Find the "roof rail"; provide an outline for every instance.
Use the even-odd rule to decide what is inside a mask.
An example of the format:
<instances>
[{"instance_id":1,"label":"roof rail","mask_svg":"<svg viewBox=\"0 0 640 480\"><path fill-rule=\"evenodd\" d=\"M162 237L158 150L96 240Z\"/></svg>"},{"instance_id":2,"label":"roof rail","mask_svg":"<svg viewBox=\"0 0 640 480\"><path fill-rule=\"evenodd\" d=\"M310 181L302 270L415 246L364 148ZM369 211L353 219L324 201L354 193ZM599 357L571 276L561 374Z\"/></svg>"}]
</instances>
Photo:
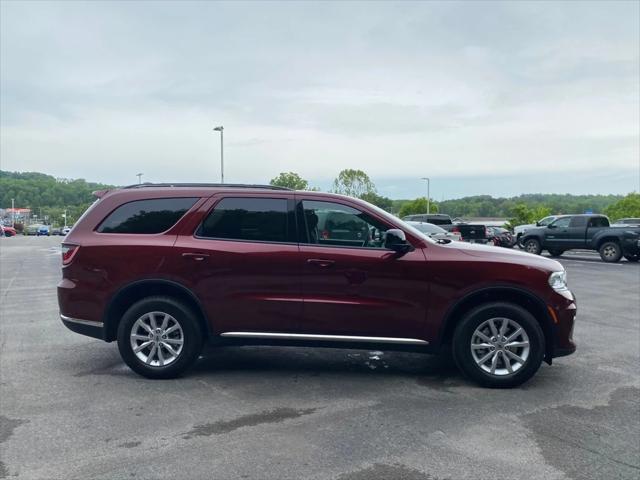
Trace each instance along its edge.
<instances>
[{"instance_id":1,"label":"roof rail","mask_svg":"<svg viewBox=\"0 0 640 480\"><path fill-rule=\"evenodd\" d=\"M209 183L150 183L146 183L129 185L121 188L126 189L132 189L154 187L209 187L232 188L253 188L258 189L281 190L293 190L287 187L269 185L253 184L231 184Z\"/></svg>"}]
</instances>

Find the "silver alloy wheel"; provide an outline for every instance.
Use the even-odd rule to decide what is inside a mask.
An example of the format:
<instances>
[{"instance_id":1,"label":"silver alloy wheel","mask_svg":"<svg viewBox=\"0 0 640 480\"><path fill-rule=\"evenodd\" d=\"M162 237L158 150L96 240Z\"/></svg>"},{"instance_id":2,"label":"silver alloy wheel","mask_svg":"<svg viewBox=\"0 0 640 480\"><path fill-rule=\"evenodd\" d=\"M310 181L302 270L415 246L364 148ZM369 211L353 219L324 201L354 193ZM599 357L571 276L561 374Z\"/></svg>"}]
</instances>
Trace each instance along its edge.
<instances>
[{"instance_id":1,"label":"silver alloy wheel","mask_svg":"<svg viewBox=\"0 0 640 480\"><path fill-rule=\"evenodd\" d=\"M525 244L525 251L529 253L536 254L537 252L537 244L535 243L536 242L530 241Z\"/></svg>"},{"instance_id":2,"label":"silver alloy wheel","mask_svg":"<svg viewBox=\"0 0 640 480\"><path fill-rule=\"evenodd\" d=\"M611 245L604 247L602 254L603 253L603 257L610 258L615 258L617 254L617 250L615 246Z\"/></svg>"},{"instance_id":3,"label":"silver alloy wheel","mask_svg":"<svg viewBox=\"0 0 640 480\"><path fill-rule=\"evenodd\" d=\"M146 313L136 320L131 329L130 340L131 347L137 358L147 365L155 367L165 367L177 360L182 351L184 343L184 334L180 323L168 313L155 311Z\"/></svg>"},{"instance_id":4,"label":"silver alloy wheel","mask_svg":"<svg viewBox=\"0 0 640 480\"><path fill-rule=\"evenodd\" d=\"M473 333L470 346L473 359L482 370L492 375L501 376L510 375L521 369L526 363L530 353L530 346L529 339L524 329L514 320L501 317L485 320Z\"/></svg>"}]
</instances>

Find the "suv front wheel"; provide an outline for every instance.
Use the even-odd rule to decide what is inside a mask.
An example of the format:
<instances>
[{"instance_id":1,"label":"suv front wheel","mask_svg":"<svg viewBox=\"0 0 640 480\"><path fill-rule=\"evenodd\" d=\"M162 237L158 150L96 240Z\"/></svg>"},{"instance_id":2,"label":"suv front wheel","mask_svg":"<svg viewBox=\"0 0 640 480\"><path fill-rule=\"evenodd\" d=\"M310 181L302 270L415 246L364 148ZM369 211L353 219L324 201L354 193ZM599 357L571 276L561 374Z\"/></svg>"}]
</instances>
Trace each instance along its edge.
<instances>
[{"instance_id":1,"label":"suv front wheel","mask_svg":"<svg viewBox=\"0 0 640 480\"><path fill-rule=\"evenodd\" d=\"M515 304L496 302L481 305L473 309L464 316L456 328L453 338L453 353L456 364L465 375L481 385L491 387L511 387L519 385L531 378L540 367L545 351L545 338L539 323L528 311Z\"/></svg>"},{"instance_id":2,"label":"suv front wheel","mask_svg":"<svg viewBox=\"0 0 640 480\"><path fill-rule=\"evenodd\" d=\"M195 315L187 306L169 297L158 296L143 299L132 305L125 313L118 327L118 345L121 356L127 365L137 373L148 378L157 379L173 378L179 376L193 364L202 350L203 340L202 331Z\"/></svg>"}]
</instances>

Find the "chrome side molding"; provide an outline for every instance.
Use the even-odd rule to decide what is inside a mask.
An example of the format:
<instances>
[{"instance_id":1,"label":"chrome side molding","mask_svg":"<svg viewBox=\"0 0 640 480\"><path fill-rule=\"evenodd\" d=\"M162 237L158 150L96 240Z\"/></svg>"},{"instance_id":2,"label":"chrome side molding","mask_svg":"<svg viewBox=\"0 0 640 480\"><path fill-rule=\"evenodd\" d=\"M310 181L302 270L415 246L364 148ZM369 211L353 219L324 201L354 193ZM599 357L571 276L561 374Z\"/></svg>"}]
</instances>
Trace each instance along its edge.
<instances>
[{"instance_id":1,"label":"chrome side molding","mask_svg":"<svg viewBox=\"0 0 640 480\"><path fill-rule=\"evenodd\" d=\"M310 334L282 333L260 332L225 332L220 334L221 337L234 338L274 339L287 340L327 341L340 342L388 343L393 344L420 345L428 345L428 341L411 338L384 337L364 336L332 335Z\"/></svg>"},{"instance_id":2,"label":"chrome side molding","mask_svg":"<svg viewBox=\"0 0 640 480\"><path fill-rule=\"evenodd\" d=\"M102 328L103 326L103 322L92 321L88 320L78 319L70 317L60 314L61 321L62 320L68 322L96 327L98 327Z\"/></svg>"}]
</instances>

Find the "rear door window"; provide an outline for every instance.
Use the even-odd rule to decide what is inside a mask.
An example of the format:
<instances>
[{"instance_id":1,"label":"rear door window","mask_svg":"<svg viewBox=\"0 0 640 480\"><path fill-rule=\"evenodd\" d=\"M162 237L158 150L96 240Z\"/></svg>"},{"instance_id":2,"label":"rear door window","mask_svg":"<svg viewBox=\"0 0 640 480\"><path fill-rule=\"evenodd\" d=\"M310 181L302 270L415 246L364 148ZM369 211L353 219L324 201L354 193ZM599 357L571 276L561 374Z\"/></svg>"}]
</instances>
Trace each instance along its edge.
<instances>
[{"instance_id":1,"label":"rear door window","mask_svg":"<svg viewBox=\"0 0 640 480\"><path fill-rule=\"evenodd\" d=\"M221 199L209 214L196 232L196 236L205 238L268 242L289 243L295 234L291 227L293 216L289 215L287 199L281 199L257 197L253 198L235 198L230 197Z\"/></svg>"},{"instance_id":2,"label":"rear door window","mask_svg":"<svg viewBox=\"0 0 640 480\"><path fill-rule=\"evenodd\" d=\"M570 227L574 228L581 227L586 227L587 221L587 217L583 217L579 216L580 217L573 217L570 223Z\"/></svg>"},{"instance_id":3,"label":"rear door window","mask_svg":"<svg viewBox=\"0 0 640 480\"><path fill-rule=\"evenodd\" d=\"M104 219L97 229L99 233L146 234L154 234L164 232L173 226L195 203L199 198L170 198L139 200L126 203L116 209Z\"/></svg>"}]
</instances>

